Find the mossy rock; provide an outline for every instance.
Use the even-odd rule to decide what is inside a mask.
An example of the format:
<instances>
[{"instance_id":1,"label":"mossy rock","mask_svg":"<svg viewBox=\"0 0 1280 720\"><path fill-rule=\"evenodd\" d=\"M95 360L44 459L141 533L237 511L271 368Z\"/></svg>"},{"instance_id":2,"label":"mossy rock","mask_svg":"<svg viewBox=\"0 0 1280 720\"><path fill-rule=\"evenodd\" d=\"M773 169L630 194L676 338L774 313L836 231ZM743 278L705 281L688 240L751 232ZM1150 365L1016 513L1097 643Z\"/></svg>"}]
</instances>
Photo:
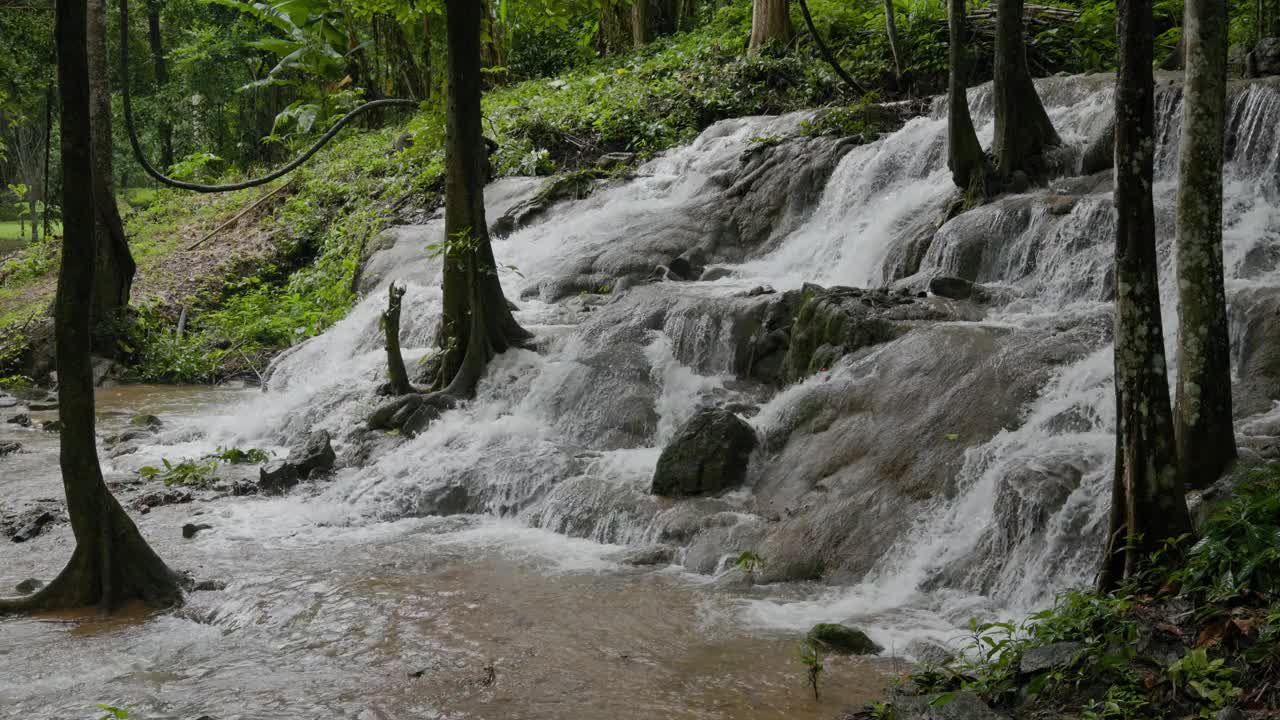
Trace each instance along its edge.
<instances>
[{"instance_id":1,"label":"mossy rock","mask_svg":"<svg viewBox=\"0 0 1280 720\"><path fill-rule=\"evenodd\" d=\"M807 640L830 652L842 655L877 655L882 652L883 648L870 639L864 632L841 624L831 623L821 623L814 626L807 635Z\"/></svg>"},{"instance_id":2,"label":"mossy rock","mask_svg":"<svg viewBox=\"0 0 1280 720\"><path fill-rule=\"evenodd\" d=\"M130 421L130 425L155 429L160 427L164 424L158 417L152 414L141 413L132 417Z\"/></svg>"}]
</instances>

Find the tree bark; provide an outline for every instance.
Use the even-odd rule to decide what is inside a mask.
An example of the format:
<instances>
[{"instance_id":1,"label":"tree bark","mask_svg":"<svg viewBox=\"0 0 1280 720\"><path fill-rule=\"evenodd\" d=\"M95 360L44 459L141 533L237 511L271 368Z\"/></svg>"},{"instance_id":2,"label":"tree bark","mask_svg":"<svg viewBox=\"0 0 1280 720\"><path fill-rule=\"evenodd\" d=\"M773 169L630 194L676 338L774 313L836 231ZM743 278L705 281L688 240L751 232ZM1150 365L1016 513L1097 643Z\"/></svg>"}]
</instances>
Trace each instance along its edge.
<instances>
[{"instance_id":1,"label":"tree bark","mask_svg":"<svg viewBox=\"0 0 1280 720\"><path fill-rule=\"evenodd\" d=\"M893 59L895 72L895 79L900 88L902 79L902 65L899 50L895 11L893 4L894 0L884 0L884 8L886 23L886 32Z\"/></svg>"},{"instance_id":2,"label":"tree bark","mask_svg":"<svg viewBox=\"0 0 1280 720\"><path fill-rule=\"evenodd\" d=\"M501 287L487 229L483 192L486 149L481 127L480 4L472 2L451 2L447 10L448 68L445 229L446 235L443 280L443 314L440 333L442 358L437 386L452 397L470 397L489 359L528 338L529 334L515 321Z\"/></svg>"},{"instance_id":3,"label":"tree bark","mask_svg":"<svg viewBox=\"0 0 1280 720\"><path fill-rule=\"evenodd\" d=\"M965 51L966 33L965 21L966 15L965 0L949 0L949 62L950 66L948 90L948 166L952 173L953 182L971 197L984 197L986 193L987 160L976 134L968 104L967 93L968 62Z\"/></svg>"},{"instance_id":4,"label":"tree bark","mask_svg":"<svg viewBox=\"0 0 1280 720\"><path fill-rule=\"evenodd\" d=\"M385 341L384 343L388 361L388 371L390 390L393 395L404 395L413 391L409 380L403 358L399 341L401 304L405 289L392 283L389 287L388 309L382 314Z\"/></svg>"},{"instance_id":5,"label":"tree bark","mask_svg":"<svg viewBox=\"0 0 1280 720\"><path fill-rule=\"evenodd\" d=\"M994 76L995 130L992 149L997 177L1006 181L1019 171L1033 178L1042 175L1044 151L1049 147L1060 145L1061 141L1046 112L1033 83L1027 63L1023 18L1024 0L999 0L995 41Z\"/></svg>"},{"instance_id":6,"label":"tree bark","mask_svg":"<svg viewBox=\"0 0 1280 720\"><path fill-rule=\"evenodd\" d=\"M103 482L95 445L94 391L90 359L91 328L89 314L95 278L94 245L95 193L77 192L77 185L93 172L90 123L90 89L86 43L86 0L61 0L57 3L55 33L59 48L58 71L62 95L61 136L63 183L64 241L55 307L55 337L61 429L60 463L70 519L76 543L70 562L52 583L33 596L15 600L0 600L0 613L96 606L107 612L135 599L160 607L181 602L178 578L151 549Z\"/></svg>"},{"instance_id":7,"label":"tree bark","mask_svg":"<svg viewBox=\"0 0 1280 720\"><path fill-rule=\"evenodd\" d=\"M678 12L675 0L634 0L632 7L633 16L632 21L633 43L634 47L642 47L660 36L673 33L677 30Z\"/></svg>"},{"instance_id":8,"label":"tree bark","mask_svg":"<svg viewBox=\"0 0 1280 720\"><path fill-rule=\"evenodd\" d=\"M634 14L630 5L620 0L615 1L609 0L600 3L598 27L595 43L597 54L602 57L626 52L633 44L632 20Z\"/></svg>"},{"instance_id":9,"label":"tree bark","mask_svg":"<svg viewBox=\"0 0 1280 720\"><path fill-rule=\"evenodd\" d=\"M1187 57L1177 211L1177 259L1180 325L1177 358L1176 409L1177 453L1183 476L1190 487L1203 488L1215 481L1237 456L1233 424L1229 345L1222 242L1223 164L1227 82L1228 12L1221 0L1186 0L1184 38Z\"/></svg>"},{"instance_id":10,"label":"tree bark","mask_svg":"<svg viewBox=\"0 0 1280 720\"><path fill-rule=\"evenodd\" d=\"M159 0L151 0L147 3L148 35L157 92L161 91L169 83L169 77L162 39L160 20L162 4ZM173 136L173 125L163 114L158 124L161 148L161 163L164 168L171 168L174 163Z\"/></svg>"},{"instance_id":11,"label":"tree bark","mask_svg":"<svg viewBox=\"0 0 1280 720\"><path fill-rule=\"evenodd\" d=\"M132 283L136 269L125 235L114 192L111 95L108 79L106 0L88 0L88 16L87 27L90 101L88 113L92 135L92 173L81 177L69 188L83 187L85 177L89 178L94 196L97 268L95 274L91 321L96 333L95 349L114 353L114 344L109 328L127 307Z\"/></svg>"},{"instance_id":12,"label":"tree bark","mask_svg":"<svg viewBox=\"0 0 1280 720\"><path fill-rule=\"evenodd\" d=\"M754 51L771 42L784 44L790 41L792 34L788 0L753 0L752 21L749 43L749 50Z\"/></svg>"},{"instance_id":13,"label":"tree bark","mask_svg":"<svg viewBox=\"0 0 1280 720\"><path fill-rule=\"evenodd\" d=\"M1117 569L1123 566L1123 577L1133 577L1165 542L1191 532L1181 475L1177 468L1172 415L1170 407L1160 307L1152 193L1154 154L1154 104L1152 0L1119 0L1117 19L1120 66L1116 91L1115 204L1117 223L1115 262L1115 389L1117 401L1117 450L1111 533L1099 583L1111 590L1120 579Z\"/></svg>"}]
</instances>

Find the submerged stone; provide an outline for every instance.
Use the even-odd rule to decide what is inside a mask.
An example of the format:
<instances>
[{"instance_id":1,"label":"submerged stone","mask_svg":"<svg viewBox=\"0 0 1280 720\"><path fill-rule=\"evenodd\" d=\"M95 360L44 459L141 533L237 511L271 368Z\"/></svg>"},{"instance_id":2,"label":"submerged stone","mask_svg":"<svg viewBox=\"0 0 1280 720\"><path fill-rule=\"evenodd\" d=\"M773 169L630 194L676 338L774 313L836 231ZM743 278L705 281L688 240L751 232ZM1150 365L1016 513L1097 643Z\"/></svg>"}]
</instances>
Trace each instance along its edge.
<instances>
[{"instance_id":1,"label":"submerged stone","mask_svg":"<svg viewBox=\"0 0 1280 720\"><path fill-rule=\"evenodd\" d=\"M680 428L660 456L653 479L652 492L657 495L676 497L715 493L741 485L745 478L750 457L757 444L755 432L744 420L729 412L715 407L700 411Z\"/></svg>"},{"instance_id":2,"label":"submerged stone","mask_svg":"<svg viewBox=\"0 0 1280 720\"><path fill-rule=\"evenodd\" d=\"M205 530L212 529L213 526L208 524L200 524L188 523L183 525L182 530L182 535L184 539L192 539L199 533Z\"/></svg>"},{"instance_id":3,"label":"submerged stone","mask_svg":"<svg viewBox=\"0 0 1280 720\"><path fill-rule=\"evenodd\" d=\"M130 420L130 425L149 428L153 429L161 427L163 423L158 417L152 414L143 413L133 416Z\"/></svg>"},{"instance_id":4,"label":"submerged stone","mask_svg":"<svg viewBox=\"0 0 1280 720\"><path fill-rule=\"evenodd\" d=\"M18 583L15 587L15 591L20 594L27 595L34 593L44 586L43 582L34 578L30 578Z\"/></svg>"}]
</instances>

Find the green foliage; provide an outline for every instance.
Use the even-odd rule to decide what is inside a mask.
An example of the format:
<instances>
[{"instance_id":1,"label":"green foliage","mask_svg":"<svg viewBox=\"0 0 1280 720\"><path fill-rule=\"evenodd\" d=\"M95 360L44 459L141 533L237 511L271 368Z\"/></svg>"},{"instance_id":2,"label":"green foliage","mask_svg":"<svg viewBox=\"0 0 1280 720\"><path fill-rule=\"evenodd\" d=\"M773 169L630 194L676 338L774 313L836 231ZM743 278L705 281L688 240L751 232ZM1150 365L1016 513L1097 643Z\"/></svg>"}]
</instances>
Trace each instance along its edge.
<instances>
[{"instance_id":1,"label":"green foliage","mask_svg":"<svg viewBox=\"0 0 1280 720\"><path fill-rule=\"evenodd\" d=\"M1117 685L1113 685L1108 689L1106 694L1102 700L1089 702L1082 710L1081 715L1085 720L1131 720L1148 716L1146 709L1151 704L1146 696L1132 687Z\"/></svg>"},{"instance_id":2,"label":"green foliage","mask_svg":"<svg viewBox=\"0 0 1280 720\"><path fill-rule=\"evenodd\" d=\"M167 458L162 459L163 467L145 466L139 469L139 475L148 480L161 479L166 486L179 486L203 489L212 485L216 480L216 472L219 464L217 460L209 461L187 460L173 464Z\"/></svg>"},{"instance_id":3,"label":"green foliage","mask_svg":"<svg viewBox=\"0 0 1280 720\"><path fill-rule=\"evenodd\" d=\"M96 704L95 707L106 712L99 720L128 720L130 714L128 710L123 708L102 704Z\"/></svg>"},{"instance_id":4,"label":"green foliage","mask_svg":"<svg viewBox=\"0 0 1280 720\"><path fill-rule=\"evenodd\" d=\"M1201 711L1202 717L1210 718L1241 695L1243 690L1234 684L1236 674L1222 658L1210 659L1206 648L1195 648L1170 666L1167 671L1170 682L1175 691L1181 690L1204 706Z\"/></svg>"},{"instance_id":5,"label":"green foliage","mask_svg":"<svg viewBox=\"0 0 1280 720\"><path fill-rule=\"evenodd\" d=\"M1204 526L1202 539L1190 550L1184 567L1174 575L1174 579L1181 582L1184 592L1214 600L1226 599L1247 589L1264 593L1280 593L1280 465L1269 464L1248 470L1234 498L1217 510Z\"/></svg>"},{"instance_id":6,"label":"green foliage","mask_svg":"<svg viewBox=\"0 0 1280 720\"><path fill-rule=\"evenodd\" d=\"M735 567L741 569L747 573L752 574L764 567L764 560L754 551L747 550L741 552L735 563Z\"/></svg>"},{"instance_id":7,"label":"green foliage","mask_svg":"<svg viewBox=\"0 0 1280 720\"><path fill-rule=\"evenodd\" d=\"M815 701L820 700L820 684L822 675L825 670L822 653L815 645L807 642L801 644L799 651L799 660L806 670L806 677L814 695Z\"/></svg>"},{"instance_id":8,"label":"green foliage","mask_svg":"<svg viewBox=\"0 0 1280 720\"><path fill-rule=\"evenodd\" d=\"M214 455L217 459L229 464L260 464L266 462L270 457L270 452L259 448L242 449L237 447L224 448L220 446Z\"/></svg>"},{"instance_id":9,"label":"green foliage","mask_svg":"<svg viewBox=\"0 0 1280 720\"><path fill-rule=\"evenodd\" d=\"M262 464L270 458L270 453L265 450L257 448L243 449L235 447L227 448L219 447L217 451L198 459L188 459L174 463L166 458L162 459L163 467L145 466L139 469L138 474L148 480L161 479L166 486L179 486L203 489L211 487L217 481L217 470L221 464Z\"/></svg>"}]
</instances>

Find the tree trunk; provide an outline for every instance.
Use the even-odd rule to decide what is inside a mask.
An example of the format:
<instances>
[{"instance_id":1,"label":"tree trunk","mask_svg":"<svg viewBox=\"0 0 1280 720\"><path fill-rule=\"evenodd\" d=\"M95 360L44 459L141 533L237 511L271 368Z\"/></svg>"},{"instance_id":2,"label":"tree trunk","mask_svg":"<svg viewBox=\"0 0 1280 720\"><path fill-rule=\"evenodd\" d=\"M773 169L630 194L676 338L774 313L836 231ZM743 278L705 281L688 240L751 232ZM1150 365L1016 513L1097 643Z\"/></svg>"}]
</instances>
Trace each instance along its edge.
<instances>
[{"instance_id":1,"label":"tree trunk","mask_svg":"<svg viewBox=\"0 0 1280 720\"><path fill-rule=\"evenodd\" d=\"M446 233L440 346L443 352L437 386L454 397L471 396L489 358L530 337L516 322L503 294L488 234L483 192L486 149L481 126L480 3L465 2L449 4L447 11L448 67L445 229Z\"/></svg>"},{"instance_id":2,"label":"tree trunk","mask_svg":"<svg viewBox=\"0 0 1280 720\"><path fill-rule=\"evenodd\" d=\"M630 49L633 43L633 33L632 28L633 12L630 5L620 0L614 1L604 0L600 4L597 34L595 40L595 47L598 55L602 57L622 53Z\"/></svg>"},{"instance_id":3,"label":"tree trunk","mask_svg":"<svg viewBox=\"0 0 1280 720\"><path fill-rule=\"evenodd\" d=\"M1115 260L1115 383L1118 439L1111 533L1100 582L1108 590L1120 580L1117 570L1122 564L1124 577L1133 577L1165 542L1191 532L1182 479L1176 464L1173 423L1169 400L1159 296L1152 193L1154 153L1154 105L1152 0L1121 0L1117 9L1120 63L1116 92L1115 207L1118 219Z\"/></svg>"},{"instance_id":4,"label":"tree trunk","mask_svg":"<svg viewBox=\"0 0 1280 720\"><path fill-rule=\"evenodd\" d=\"M1228 327L1226 307L1222 237L1224 126L1226 103L1228 14L1226 5L1217 0L1186 0L1184 38L1187 57L1177 213L1177 258L1180 326L1177 357L1176 424L1178 460L1188 486L1201 489L1215 481L1237 456L1233 424Z\"/></svg>"},{"instance_id":5,"label":"tree trunk","mask_svg":"<svg viewBox=\"0 0 1280 720\"><path fill-rule=\"evenodd\" d=\"M169 81L166 59L163 49L160 19L162 3L157 0L150 0L147 5L148 15L148 35L154 70L157 92L161 92ZM161 166L170 169L174 165L173 132L172 123L162 114L158 126L161 148Z\"/></svg>"},{"instance_id":6,"label":"tree trunk","mask_svg":"<svg viewBox=\"0 0 1280 720\"><path fill-rule=\"evenodd\" d=\"M88 312L94 286L95 194L75 190L93 171L90 125L90 89L86 43L86 0L61 0L57 3L55 32L59 49L58 71L62 95L61 136L63 182L64 242L55 308L56 346L61 432L60 466L76 546L69 563L56 579L34 596L0 602L0 613L96 606L105 611L136 600L163 607L181 602L177 575L156 555L106 487L97 458L95 440L94 392L90 360L91 325Z\"/></svg>"},{"instance_id":7,"label":"tree trunk","mask_svg":"<svg viewBox=\"0 0 1280 720\"><path fill-rule=\"evenodd\" d=\"M673 33L676 29L678 12L675 0L634 0L632 21L633 43L634 47L642 47L660 36Z\"/></svg>"},{"instance_id":8,"label":"tree trunk","mask_svg":"<svg viewBox=\"0 0 1280 720\"><path fill-rule=\"evenodd\" d=\"M787 0L753 0L752 23L749 41L749 50L754 51L771 42L785 44L791 40L792 30L789 13L789 4Z\"/></svg>"},{"instance_id":9,"label":"tree trunk","mask_svg":"<svg viewBox=\"0 0 1280 720\"><path fill-rule=\"evenodd\" d=\"M1022 172L1033 178L1043 174L1045 148L1062 144L1044 108L1033 83L1027 63L1023 18L1024 0L999 0L995 41L994 78L995 129L992 150L995 160L997 177L1007 182L1015 172Z\"/></svg>"},{"instance_id":10,"label":"tree trunk","mask_svg":"<svg viewBox=\"0 0 1280 720\"><path fill-rule=\"evenodd\" d=\"M37 188L33 187L28 192L28 202L30 226L30 243L33 245L39 241L39 221L37 218L39 201L37 198Z\"/></svg>"},{"instance_id":11,"label":"tree trunk","mask_svg":"<svg viewBox=\"0 0 1280 720\"><path fill-rule=\"evenodd\" d=\"M902 65L900 56L894 5L893 4L894 0L884 0L884 9L886 21L886 32L893 59L895 71L895 79L900 88L902 79Z\"/></svg>"},{"instance_id":12,"label":"tree trunk","mask_svg":"<svg viewBox=\"0 0 1280 720\"><path fill-rule=\"evenodd\" d=\"M136 266L130 252L115 198L113 183L111 100L108 76L106 0L88 0L88 18L87 27L90 95L89 118L92 135L92 173L78 178L77 183L67 189L83 186L85 176L89 178L94 196L97 268L95 274L91 321L95 331L95 349L114 353L114 344L109 328L127 307Z\"/></svg>"},{"instance_id":13,"label":"tree trunk","mask_svg":"<svg viewBox=\"0 0 1280 720\"><path fill-rule=\"evenodd\" d=\"M390 391L395 395L403 395L412 392L412 387L409 381L399 342L401 302L406 289L392 283L389 287L389 295L388 308L382 315L385 341L384 345L387 354Z\"/></svg>"},{"instance_id":14,"label":"tree trunk","mask_svg":"<svg viewBox=\"0 0 1280 720\"><path fill-rule=\"evenodd\" d=\"M965 0L949 0L949 62L950 66L948 92L948 166L952 173L953 182L972 198L986 196L987 160L976 135L967 100L968 63L965 51L967 36L965 24L966 13Z\"/></svg>"}]
</instances>

